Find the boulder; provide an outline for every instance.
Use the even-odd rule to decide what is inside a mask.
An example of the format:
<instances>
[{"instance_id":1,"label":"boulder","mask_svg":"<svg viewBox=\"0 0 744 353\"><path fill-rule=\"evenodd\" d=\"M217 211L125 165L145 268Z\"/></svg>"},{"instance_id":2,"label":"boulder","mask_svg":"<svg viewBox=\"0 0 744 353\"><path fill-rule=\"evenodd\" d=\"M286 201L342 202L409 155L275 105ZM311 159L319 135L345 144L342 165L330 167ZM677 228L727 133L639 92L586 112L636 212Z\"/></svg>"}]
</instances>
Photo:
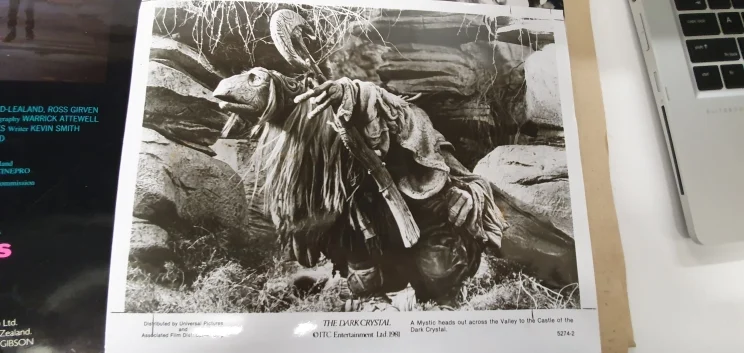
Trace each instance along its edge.
<instances>
[{"instance_id":1,"label":"boulder","mask_svg":"<svg viewBox=\"0 0 744 353\"><path fill-rule=\"evenodd\" d=\"M194 150L174 143L155 131L148 129L143 129L135 207L135 216L146 219L152 223L168 228L172 222L186 222L190 225L214 224L215 226L229 228L238 228L242 226L245 215L246 203L241 179L233 169L225 163ZM144 198L140 196L147 186L152 196L153 185L166 185L158 189L168 191L156 197ZM173 206L169 212L157 212L159 205L148 203L149 200L157 200L161 204L166 203ZM141 209L153 211L148 214L140 214Z\"/></svg>"},{"instance_id":2,"label":"boulder","mask_svg":"<svg viewBox=\"0 0 744 353\"><path fill-rule=\"evenodd\" d=\"M500 195L495 198L498 206L511 226L503 235L501 253L504 259L516 262L526 267L531 275L539 279L548 286L559 287L578 282L578 275L575 245L573 239L564 233L548 224L537 219L531 214L525 212L509 201L507 197Z\"/></svg>"},{"instance_id":3,"label":"boulder","mask_svg":"<svg viewBox=\"0 0 744 353\"><path fill-rule=\"evenodd\" d=\"M255 168L252 166L251 159L255 149L255 145L251 140L241 139L219 139L211 147L216 154L214 158L224 162L230 166L241 178L246 186L255 180L255 176L253 172Z\"/></svg>"},{"instance_id":4,"label":"boulder","mask_svg":"<svg viewBox=\"0 0 744 353\"><path fill-rule=\"evenodd\" d=\"M512 145L510 146L500 146L479 162L475 169L475 173L482 175L490 181L524 211L530 213L540 220L548 223L569 236L573 237L573 227L569 186L565 150L557 147L534 145L536 146Z\"/></svg>"},{"instance_id":5,"label":"boulder","mask_svg":"<svg viewBox=\"0 0 744 353\"><path fill-rule=\"evenodd\" d=\"M148 268L160 268L166 261L170 261L174 258L173 254L168 244L168 234L164 229L145 220L134 217L131 233L129 257Z\"/></svg>"},{"instance_id":6,"label":"boulder","mask_svg":"<svg viewBox=\"0 0 744 353\"><path fill-rule=\"evenodd\" d=\"M188 74L157 62L150 62L150 69L145 106L145 116L143 125L159 132L172 140L188 143L189 147L195 147L209 154L207 146L211 145L220 137L222 129L228 120L229 116L221 111L217 100L213 98L210 90L200 84Z\"/></svg>"},{"instance_id":7,"label":"boulder","mask_svg":"<svg viewBox=\"0 0 744 353\"><path fill-rule=\"evenodd\" d=\"M560 95L556 48L555 45L548 45L541 50L536 52L527 58L525 62L526 96L526 109L527 119L544 128L562 130L563 125Z\"/></svg>"},{"instance_id":8,"label":"boulder","mask_svg":"<svg viewBox=\"0 0 744 353\"><path fill-rule=\"evenodd\" d=\"M532 135L523 134L519 136L519 140L514 144L529 145L544 145L565 148L565 135L563 130L551 129L532 129L535 130Z\"/></svg>"},{"instance_id":9,"label":"boulder","mask_svg":"<svg viewBox=\"0 0 744 353\"><path fill-rule=\"evenodd\" d=\"M516 131L515 125L521 125L527 120L525 110L525 75L524 62L534 51L528 47L515 44L499 42L474 42L462 45L462 51L474 58L480 65L478 72L478 92L483 101L491 102L492 107L495 111L495 124L500 131Z\"/></svg>"},{"instance_id":10,"label":"boulder","mask_svg":"<svg viewBox=\"0 0 744 353\"><path fill-rule=\"evenodd\" d=\"M157 131L172 140L210 155L215 153L208 148L222 135L222 130L228 120L229 115L221 111L217 100L212 97L212 91L205 87L187 73L183 72L180 68L173 68L158 62L150 62L150 69L145 106L144 126ZM238 120L237 124L231 131L232 136L244 134L247 128L242 120Z\"/></svg>"},{"instance_id":11,"label":"boulder","mask_svg":"<svg viewBox=\"0 0 744 353\"><path fill-rule=\"evenodd\" d=\"M493 127L494 122L490 107L487 103L471 99L458 99L448 98L446 99L437 99L427 103L427 111L431 112L429 115L432 120L438 123L446 121L455 122L479 122Z\"/></svg>"},{"instance_id":12,"label":"boulder","mask_svg":"<svg viewBox=\"0 0 744 353\"><path fill-rule=\"evenodd\" d=\"M436 129L441 132L444 136L454 147L454 156L465 166L470 169L484 156L493 150L496 142L494 138L495 127L494 117L488 104L477 99L452 97L446 98L435 96L430 99L422 99L418 103L425 109Z\"/></svg>"},{"instance_id":13,"label":"boulder","mask_svg":"<svg viewBox=\"0 0 744 353\"><path fill-rule=\"evenodd\" d=\"M140 152L133 212L134 216L166 227L179 220L176 202L178 190L171 171L167 154L162 154L162 152L173 148L176 144L166 139L158 133L147 128L143 128L142 139L142 151ZM150 150L157 153L149 153Z\"/></svg>"},{"instance_id":14,"label":"boulder","mask_svg":"<svg viewBox=\"0 0 744 353\"><path fill-rule=\"evenodd\" d=\"M228 76L228 74L221 72L210 63L205 56L201 54L194 49L173 39L155 35L152 39L150 54L150 60L157 62L178 70L189 74L195 81L212 90L215 88L222 79Z\"/></svg>"},{"instance_id":15,"label":"boulder","mask_svg":"<svg viewBox=\"0 0 744 353\"><path fill-rule=\"evenodd\" d=\"M547 283L555 285L564 285L577 281L575 245L573 238L573 228L568 174L564 149L547 146L537 146L513 145L498 147L478 163L473 172L490 181L499 206L511 226L504 234L502 252L505 258L517 261L531 268L536 276Z\"/></svg>"},{"instance_id":16,"label":"boulder","mask_svg":"<svg viewBox=\"0 0 744 353\"><path fill-rule=\"evenodd\" d=\"M191 239L202 234L209 234L222 238L231 249L250 249L245 253L251 256L269 256L273 249L275 238L274 233L261 232L250 226L249 218L250 214L241 178L228 164L192 149L169 140L154 130L144 128L143 132L133 214L147 224L137 226L141 234L147 234L149 243L162 242L163 234L153 225L166 230L168 241L176 241L182 238ZM253 263L258 263L265 259L241 259ZM142 239L136 239L132 241L147 243Z\"/></svg>"},{"instance_id":17,"label":"boulder","mask_svg":"<svg viewBox=\"0 0 744 353\"><path fill-rule=\"evenodd\" d=\"M378 68L377 72L386 87L397 93L404 94L429 93L440 93L445 92L463 96L469 96L475 93L477 77L477 64L470 56L458 49L440 46L410 43L396 46L396 50L389 51L382 56L387 63Z\"/></svg>"},{"instance_id":18,"label":"boulder","mask_svg":"<svg viewBox=\"0 0 744 353\"><path fill-rule=\"evenodd\" d=\"M211 148L218 154L214 157L228 164L238 173L243 182L246 199L248 203L246 226L254 237L264 239L274 239L276 234L276 229L270 217L264 211L263 207L264 203L260 180L257 184L257 178L259 178L251 161L255 148L255 144L248 140L243 140L221 139Z\"/></svg>"},{"instance_id":19,"label":"boulder","mask_svg":"<svg viewBox=\"0 0 744 353\"><path fill-rule=\"evenodd\" d=\"M486 69L493 69L492 73L505 73L509 74L512 69L521 67L528 57L534 52L531 48L516 44L494 41L490 42L472 42L461 45L461 50L467 54Z\"/></svg>"},{"instance_id":20,"label":"boulder","mask_svg":"<svg viewBox=\"0 0 744 353\"><path fill-rule=\"evenodd\" d=\"M391 49L381 44L374 43L359 37L353 36L349 36L342 49L333 53L323 64L327 69L330 78L336 79L344 77L347 77L380 84L381 82L376 70L385 63L382 55Z\"/></svg>"},{"instance_id":21,"label":"boulder","mask_svg":"<svg viewBox=\"0 0 744 353\"><path fill-rule=\"evenodd\" d=\"M495 33L495 40L499 42L509 43L527 46L535 50L539 50L543 47L550 44L555 43L553 25L553 21L545 20L522 20L509 25L498 28Z\"/></svg>"}]
</instances>

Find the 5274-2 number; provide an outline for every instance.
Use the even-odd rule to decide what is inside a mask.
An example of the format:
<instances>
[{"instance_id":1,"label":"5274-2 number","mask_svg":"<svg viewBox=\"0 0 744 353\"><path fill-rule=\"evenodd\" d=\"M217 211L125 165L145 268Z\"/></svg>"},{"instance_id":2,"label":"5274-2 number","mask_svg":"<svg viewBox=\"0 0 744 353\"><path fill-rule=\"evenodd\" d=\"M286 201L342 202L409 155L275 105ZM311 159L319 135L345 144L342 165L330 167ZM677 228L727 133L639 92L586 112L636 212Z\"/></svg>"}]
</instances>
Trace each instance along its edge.
<instances>
[{"instance_id":1,"label":"5274-2 number","mask_svg":"<svg viewBox=\"0 0 744 353\"><path fill-rule=\"evenodd\" d=\"M575 332L573 331L557 331L557 336L575 336Z\"/></svg>"}]
</instances>

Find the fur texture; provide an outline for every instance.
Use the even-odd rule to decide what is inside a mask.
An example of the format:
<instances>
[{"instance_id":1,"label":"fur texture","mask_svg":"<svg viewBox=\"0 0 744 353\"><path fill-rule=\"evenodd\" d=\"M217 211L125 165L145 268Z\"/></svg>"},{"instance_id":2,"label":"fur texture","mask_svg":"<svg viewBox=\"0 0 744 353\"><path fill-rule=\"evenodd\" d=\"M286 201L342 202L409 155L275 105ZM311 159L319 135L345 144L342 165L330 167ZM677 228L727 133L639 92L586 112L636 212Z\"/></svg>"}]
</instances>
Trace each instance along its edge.
<instances>
[{"instance_id":1,"label":"fur texture","mask_svg":"<svg viewBox=\"0 0 744 353\"><path fill-rule=\"evenodd\" d=\"M337 217L348 210L354 189L359 183L362 172L342 143L338 135L327 123L332 113L330 109L312 119L307 118L312 106L308 101L296 105L290 110L277 107L278 100L270 99L266 111L259 121L258 142L253 158L253 163L263 174L263 189L267 211L273 216L275 224L299 230L334 222ZM272 85L272 90L277 90L279 85ZM276 92L271 96L280 96Z\"/></svg>"}]
</instances>

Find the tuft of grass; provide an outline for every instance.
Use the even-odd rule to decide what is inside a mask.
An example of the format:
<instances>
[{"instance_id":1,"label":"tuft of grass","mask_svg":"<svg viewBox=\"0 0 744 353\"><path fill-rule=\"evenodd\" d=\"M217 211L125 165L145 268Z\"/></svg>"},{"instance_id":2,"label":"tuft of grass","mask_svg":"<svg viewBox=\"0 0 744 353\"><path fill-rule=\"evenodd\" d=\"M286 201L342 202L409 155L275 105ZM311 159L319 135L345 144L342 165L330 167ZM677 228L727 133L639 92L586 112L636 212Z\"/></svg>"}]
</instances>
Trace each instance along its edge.
<instances>
[{"instance_id":1,"label":"tuft of grass","mask_svg":"<svg viewBox=\"0 0 744 353\"><path fill-rule=\"evenodd\" d=\"M504 310L527 309L575 309L580 307L578 283L573 283L558 289L547 287L535 278L527 274L525 269L519 265L509 261L486 255L484 260L489 268L483 275L474 277L468 280L462 290L462 299L461 304L464 310Z\"/></svg>"},{"instance_id":2,"label":"tuft of grass","mask_svg":"<svg viewBox=\"0 0 744 353\"><path fill-rule=\"evenodd\" d=\"M176 287L168 286L169 271L155 277L141 270L136 263L131 263L128 272L126 299L126 311L148 313L233 313L292 312L318 312L339 311L343 304L338 289L333 288L324 291L314 290L308 292L300 292L291 286L293 272L283 263L277 261L271 266L267 266L261 271L246 269L236 262L227 262L199 276L190 284L182 284Z\"/></svg>"},{"instance_id":3,"label":"tuft of grass","mask_svg":"<svg viewBox=\"0 0 744 353\"><path fill-rule=\"evenodd\" d=\"M136 262L129 265L126 298L126 311L145 313L256 313L279 312L328 312L341 311L349 289L339 285L313 289L301 292L292 287L295 266L288 266L285 262L275 261L260 271L243 267L238 262L226 260L222 264L199 276L190 284L171 280L181 278L183 270L173 263L167 263L163 272L157 275L152 275L139 268ZM461 310L559 309L579 308L579 297L578 284L572 284L559 289L548 288L524 273L524 269L514 263L488 255L484 258L486 263L476 276L466 281L461 293ZM430 309L434 303L414 303L411 298L403 298L396 301L406 306L406 311ZM411 288L396 295L412 297ZM330 263L323 263L321 269L330 272Z\"/></svg>"}]
</instances>

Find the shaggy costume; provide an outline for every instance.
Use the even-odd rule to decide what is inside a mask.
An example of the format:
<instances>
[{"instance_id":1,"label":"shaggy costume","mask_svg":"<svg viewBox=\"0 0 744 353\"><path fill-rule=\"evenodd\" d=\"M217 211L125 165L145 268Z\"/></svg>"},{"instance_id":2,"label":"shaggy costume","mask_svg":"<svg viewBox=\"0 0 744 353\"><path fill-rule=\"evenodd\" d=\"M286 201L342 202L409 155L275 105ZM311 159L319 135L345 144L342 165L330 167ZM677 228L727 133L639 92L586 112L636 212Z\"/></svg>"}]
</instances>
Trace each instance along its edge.
<instances>
[{"instance_id":1,"label":"shaggy costume","mask_svg":"<svg viewBox=\"0 0 744 353\"><path fill-rule=\"evenodd\" d=\"M349 269L348 283L353 294L360 296L379 296L387 292L400 290L410 283L420 301L433 300L439 304L453 306L463 281L474 274L480 263L480 256L486 244L500 248L504 221L494 201L488 181L471 173L451 155L453 147L433 126L427 115L422 109L371 83L343 78L337 81L344 91L339 110L351 112L350 122L356 125L371 148L379 151L398 188L406 198L412 213L421 231L421 237L418 243L410 249L403 248L397 229L374 183L368 182L361 188L352 209L349 221L353 229L341 236L343 252ZM473 197L474 205L464 225L456 227L449 222L448 193L453 187L465 190ZM375 248L379 237L380 248Z\"/></svg>"},{"instance_id":2,"label":"shaggy costume","mask_svg":"<svg viewBox=\"0 0 744 353\"><path fill-rule=\"evenodd\" d=\"M225 103L238 112L257 105L249 97L269 95L268 104L259 118L248 119L258 122L257 128L262 129L254 159L266 175L263 181L267 208L279 231L283 248L289 258L307 267L315 266L324 254L346 278L353 296L374 303L387 302L386 293L402 290L410 283L419 301L432 301L444 306L456 306L458 294L464 280L477 271L484 248L489 245L498 250L506 223L494 202L490 184L484 179L470 172L451 155L452 145L434 128L426 113L415 105L371 83L347 79L336 80L336 89L343 90L341 102L312 119L306 118L313 107L309 102L295 104L289 100L298 93L298 82L273 71L258 68L225 80L215 92L235 103ZM406 201L421 232L419 242L410 248L405 248L393 217L375 183L346 151L337 133L325 123L340 113L350 114L348 122L356 126L372 149L377 150ZM455 226L450 220L451 194L463 190L472 197L473 207L463 225ZM390 306L370 305L365 310ZM259 77L266 77L269 82L261 84Z\"/></svg>"}]
</instances>

